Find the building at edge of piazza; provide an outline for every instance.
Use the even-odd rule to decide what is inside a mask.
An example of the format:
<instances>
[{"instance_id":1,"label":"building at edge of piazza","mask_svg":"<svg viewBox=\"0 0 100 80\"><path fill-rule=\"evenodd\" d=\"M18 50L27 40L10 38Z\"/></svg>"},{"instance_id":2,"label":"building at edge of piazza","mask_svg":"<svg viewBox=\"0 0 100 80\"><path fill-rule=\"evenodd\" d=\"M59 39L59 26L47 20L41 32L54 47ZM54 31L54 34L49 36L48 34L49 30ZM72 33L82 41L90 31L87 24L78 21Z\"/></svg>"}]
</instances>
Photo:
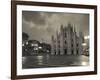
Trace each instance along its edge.
<instances>
[{"instance_id":1,"label":"building at edge of piazza","mask_svg":"<svg viewBox=\"0 0 100 80\"><path fill-rule=\"evenodd\" d=\"M69 23L67 26L65 26L61 25L59 33L58 30L55 35L52 35L51 40L51 54L54 55L82 55L83 53L83 49L82 44L84 41L84 37L82 33L83 32L78 31L80 32L76 32L75 26L74 26Z\"/></svg>"}]
</instances>

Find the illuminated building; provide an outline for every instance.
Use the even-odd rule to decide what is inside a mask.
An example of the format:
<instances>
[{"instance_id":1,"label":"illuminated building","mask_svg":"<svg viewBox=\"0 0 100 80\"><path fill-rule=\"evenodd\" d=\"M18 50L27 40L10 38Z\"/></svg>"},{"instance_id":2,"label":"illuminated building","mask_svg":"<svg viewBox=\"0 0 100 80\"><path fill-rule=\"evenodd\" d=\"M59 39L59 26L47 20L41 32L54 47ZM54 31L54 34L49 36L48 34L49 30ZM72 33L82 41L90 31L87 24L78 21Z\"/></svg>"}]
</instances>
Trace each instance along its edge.
<instances>
[{"instance_id":1,"label":"illuminated building","mask_svg":"<svg viewBox=\"0 0 100 80\"><path fill-rule=\"evenodd\" d=\"M82 44L84 41L84 37L82 33L83 32L76 32L75 26L73 26L70 24L69 24L66 26L61 25L59 33L57 30L56 35L52 35L51 42L51 54L54 55L81 55L83 53L83 49Z\"/></svg>"}]
</instances>

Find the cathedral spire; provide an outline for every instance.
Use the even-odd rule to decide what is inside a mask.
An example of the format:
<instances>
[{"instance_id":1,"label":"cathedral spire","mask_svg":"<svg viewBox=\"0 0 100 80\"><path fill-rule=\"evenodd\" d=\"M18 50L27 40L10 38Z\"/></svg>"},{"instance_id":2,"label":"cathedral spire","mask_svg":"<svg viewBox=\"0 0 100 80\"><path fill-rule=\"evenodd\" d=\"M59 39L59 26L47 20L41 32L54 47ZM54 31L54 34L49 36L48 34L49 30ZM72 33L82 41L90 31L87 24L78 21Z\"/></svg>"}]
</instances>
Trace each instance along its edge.
<instances>
[{"instance_id":1,"label":"cathedral spire","mask_svg":"<svg viewBox=\"0 0 100 80\"><path fill-rule=\"evenodd\" d=\"M63 30L63 25L61 25L60 29Z\"/></svg>"},{"instance_id":2,"label":"cathedral spire","mask_svg":"<svg viewBox=\"0 0 100 80\"><path fill-rule=\"evenodd\" d=\"M69 21L68 26L69 27L71 27L71 23Z\"/></svg>"},{"instance_id":3,"label":"cathedral spire","mask_svg":"<svg viewBox=\"0 0 100 80\"><path fill-rule=\"evenodd\" d=\"M58 36L58 29L56 32L57 38Z\"/></svg>"},{"instance_id":4,"label":"cathedral spire","mask_svg":"<svg viewBox=\"0 0 100 80\"><path fill-rule=\"evenodd\" d=\"M63 29L63 25L60 26L60 30L62 33Z\"/></svg>"},{"instance_id":5,"label":"cathedral spire","mask_svg":"<svg viewBox=\"0 0 100 80\"><path fill-rule=\"evenodd\" d=\"M54 40L54 36L52 34L52 40Z\"/></svg>"},{"instance_id":6,"label":"cathedral spire","mask_svg":"<svg viewBox=\"0 0 100 80\"><path fill-rule=\"evenodd\" d=\"M54 42L54 35L52 35L51 40L52 41Z\"/></svg>"},{"instance_id":7,"label":"cathedral spire","mask_svg":"<svg viewBox=\"0 0 100 80\"><path fill-rule=\"evenodd\" d=\"M76 32L75 25L73 25L73 32Z\"/></svg>"}]
</instances>

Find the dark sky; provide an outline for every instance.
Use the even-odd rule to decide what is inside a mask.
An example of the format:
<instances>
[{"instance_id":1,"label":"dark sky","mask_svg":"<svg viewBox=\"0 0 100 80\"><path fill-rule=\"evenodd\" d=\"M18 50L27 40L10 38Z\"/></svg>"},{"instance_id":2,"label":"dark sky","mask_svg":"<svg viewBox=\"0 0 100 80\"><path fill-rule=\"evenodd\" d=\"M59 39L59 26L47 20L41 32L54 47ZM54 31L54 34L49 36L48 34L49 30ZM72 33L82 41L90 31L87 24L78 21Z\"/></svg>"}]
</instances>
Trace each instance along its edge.
<instances>
[{"instance_id":1,"label":"dark sky","mask_svg":"<svg viewBox=\"0 0 100 80\"><path fill-rule=\"evenodd\" d=\"M89 34L89 15L87 14L70 13L63 13L47 12L43 12L27 11L22 11L22 31L27 33L29 35L29 39L33 39L34 41L34 39L39 41L43 41L49 43L51 42L51 36L56 34L55 33L58 29L59 31L59 29L61 25L66 26L67 26L68 23L70 23L75 26L75 27L78 33L79 31L83 32L84 36L90 35Z\"/></svg>"}]
</instances>

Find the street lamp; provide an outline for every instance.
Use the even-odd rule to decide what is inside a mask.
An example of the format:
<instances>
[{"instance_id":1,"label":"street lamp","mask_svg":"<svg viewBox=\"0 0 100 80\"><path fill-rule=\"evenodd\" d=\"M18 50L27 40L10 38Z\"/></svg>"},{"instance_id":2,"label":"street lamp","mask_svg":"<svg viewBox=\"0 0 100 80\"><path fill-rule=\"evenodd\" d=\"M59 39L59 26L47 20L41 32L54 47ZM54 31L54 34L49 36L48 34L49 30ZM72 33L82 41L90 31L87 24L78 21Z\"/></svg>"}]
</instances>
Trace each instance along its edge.
<instances>
[{"instance_id":1,"label":"street lamp","mask_svg":"<svg viewBox=\"0 0 100 80\"><path fill-rule=\"evenodd\" d=\"M89 39L89 36L84 36L85 41L86 40Z\"/></svg>"},{"instance_id":2,"label":"street lamp","mask_svg":"<svg viewBox=\"0 0 100 80\"><path fill-rule=\"evenodd\" d=\"M82 43L82 47L83 45L84 47L88 45L86 43Z\"/></svg>"},{"instance_id":3,"label":"street lamp","mask_svg":"<svg viewBox=\"0 0 100 80\"><path fill-rule=\"evenodd\" d=\"M42 47L40 46L37 48L42 49Z\"/></svg>"},{"instance_id":4,"label":"street lamp","mask_svg":"<svg viewBox=\"0 0 100 80\"><path fill-rule=\"evenodd\" d=\"M81 65L83 65L83 66L88 64L86 63L88 62L82 62Z\"/></svg>"}]
</instances>

